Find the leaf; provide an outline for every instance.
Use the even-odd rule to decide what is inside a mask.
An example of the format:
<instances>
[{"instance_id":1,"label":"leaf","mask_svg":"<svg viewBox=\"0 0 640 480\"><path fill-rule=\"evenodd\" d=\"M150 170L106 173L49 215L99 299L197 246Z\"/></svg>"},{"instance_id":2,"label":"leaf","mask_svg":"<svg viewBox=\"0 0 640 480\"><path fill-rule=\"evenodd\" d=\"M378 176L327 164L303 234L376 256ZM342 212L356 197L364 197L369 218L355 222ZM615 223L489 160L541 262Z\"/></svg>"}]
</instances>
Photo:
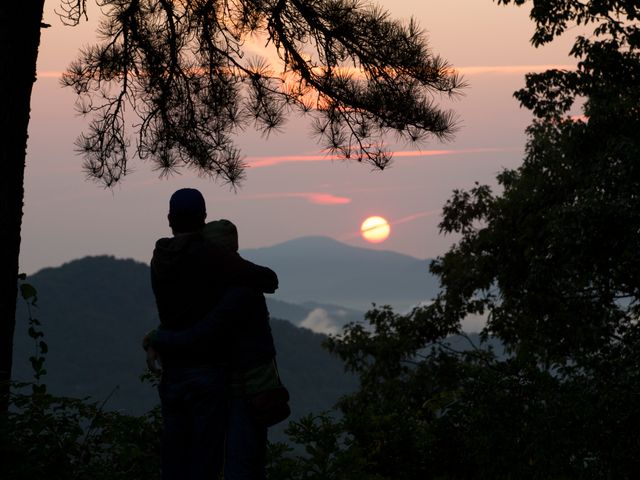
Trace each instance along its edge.
<instances>
[{"instance_id":1,"label":"leaf","mask_svg":"<svg viewBox=\"0 0 640 480\"><path fill-rule=\"evenodd\" d=\"M29 358L33 369L35 373L36 377L38 377L42 375L47 372L43 372L43 365L45 360L44 357L35 357L33 356Z\"/></svg>"},{"instance_id":2,"label":"leaf","mask_svg":"<svg viewBox=\"0 0 640 480\"><path fill-rule=\"evenodd\" d=\"M24 283L20 285L20 291L21 295L24 300L28 301L32 298L34 303L37 299L37 290L32 285L27 283Z\"/></svg>"},{"instance_id":3,"label":"leaf","mask_svg":"<svg viewBox=\"0 0 640 480\"><path fill-rule=\"evenodd\" d=\"M30 326L28 330L28 334L30 338L37 339L43 337L44 335L42 332L35 330L36 329L32 326Z\"/></svg>"},{"instance_id":4,"label":"leaf","mask_svg":"<svg viewBox=\"0 0 640 480\"><path fill-rule=\"evenodd\" d=\"M32 385L33 394L36 395L42 395L46 394L46 385L42 384L38 385L34 384L35 385Z\"/></svg>"}]
</instances>

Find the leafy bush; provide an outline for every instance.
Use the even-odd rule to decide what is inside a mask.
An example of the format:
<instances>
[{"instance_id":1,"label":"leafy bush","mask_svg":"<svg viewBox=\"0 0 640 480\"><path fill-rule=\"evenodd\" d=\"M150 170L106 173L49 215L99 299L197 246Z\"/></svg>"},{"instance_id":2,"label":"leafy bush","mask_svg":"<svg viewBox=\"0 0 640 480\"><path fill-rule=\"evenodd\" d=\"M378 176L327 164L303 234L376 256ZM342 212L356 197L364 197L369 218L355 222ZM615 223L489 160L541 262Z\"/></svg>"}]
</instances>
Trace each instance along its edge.
<instances>
[{"instance_id":1,"label":"leafy bush","mask_svg":"<svg viewBox=\"0 0 640 480\"><path fill-rule=\"evenodd\" d=\"M34 382L14 384L9 399L10 409L7 415L0 418L0 463L3 477L15 480L39 478L60 479L125 479L130 480L156 478L159 474L159 450L161 421L159 407L144 415L135 417L104 409L108 399L102 402L55 396L48 393L42 378L47 374L44 364L48 348L44 340L40 321L32 315L37 305L37 290L23 281L25 277L21 276L20 294L29 307L29 324L28 335L34 340L34 354L30 359L34 374Z\"/></svg>"}]
</instances>

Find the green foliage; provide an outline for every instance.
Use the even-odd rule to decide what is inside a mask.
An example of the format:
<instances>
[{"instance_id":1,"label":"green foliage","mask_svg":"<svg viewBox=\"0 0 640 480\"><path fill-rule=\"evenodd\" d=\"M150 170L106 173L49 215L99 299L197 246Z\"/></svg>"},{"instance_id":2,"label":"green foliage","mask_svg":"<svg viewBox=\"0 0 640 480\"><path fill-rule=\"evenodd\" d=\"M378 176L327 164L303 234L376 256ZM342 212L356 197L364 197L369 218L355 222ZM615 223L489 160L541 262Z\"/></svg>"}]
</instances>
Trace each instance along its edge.
<instances>
[{"instance_id":1,"label":"green foliage","mask_svg":"<svg viewBox=\"0 0 640 480\"><path fill-rule=\"evenodd\" d=\"M38 391L27 394L19 393L19 386L15 386L11 399L11 405L6 429L2 433L2 470L6 477L17 480L39 478L64 479L141 479L156 478L159 473L159 459L160 417L159 408L143 416L137 417L104 410L104 404L94 403L84 399L57 397Z\"/></svg>"},{"instance_id":2,"label":"green foliage","mask_svg":"<svg viewBox=\"0 0 640 480\"><path fill-rule=\"evenodd\" d=\"M45 357L48 352L40 322L32 314L32 308L36 306L37 292L33 286L24 282L27 276L21 275L20 294L28 307L29 315L28 335L34 341L35 353L30 358L34 379L33 383L14 384L9 400L10 410L0 420L0 461L3 477L15 480L39 478L64 479L144 479L157 477L159 466L159 443L161 422L159 408L154 409L145 415L136 417L105 410L106 399L103 403L92 402L88 400L54 396L48 393L42 378L48 373L44 367ZM25 392L30 387L31 393Z\"/></svg>"},{"instance_id":3,"label":"green foliage","mask_svg":"<svg viewBox=\"0 0 640 480\"><path fill-rule=\"evenodd\" d=\"M499 174L500 195L483 185L454 193L444 209L441 231L459 235L459 241L430 267L441 281L442 291L430 305L399 316L385 307L368 313L368 326L353 324L327 344L362 381L359 391L340 400L338 422L293 428L314 434L301 440L334 447L330 457L306 457L324 470L342 469L342 479L376 475L385 479L633 479L640 470L640 324L640 194L640 35L638 2L616 1L534 0L531 15L536 22L535 45L545 44L574 25L593 26L593 35L578 37L571 53L580 60L576 71L554 70L527 76L527 86L515 96L535 114L522 167ZM448 335L460 331L462 321L471 314L487 317L482 343L459 348ZM583 101L584 118L571 118L567 112L576 101ZM347 457L365 472L353 475L341 460ZM498 355L489 345L499 339L507 355ZM497 3L524 5L526 0L501 0Z\"/></svg>"},{"instance_id":4,"label":"green foliage","mask_svg":"<svg viewBox=\"0 0 640 480\"><path fill-rule=\"evenodd\" d=\"M640 39L637 35L637 21L640 17L640 6L635 1L621 0L590 0L586 1L566 0L534 0L530 15L536 26L536 30L532 38L532 43L537 47L550 42L575 26L585 26L594 25L594 33L598 36L608 35L614 40L618 40L622 46L625 42L636 47L640 44ZM499 4L514 4L520 6L531 2L528 0L494 0ZM586 38L579 35L577 45ZM574 45L574 51L579 48Z\"/></svg>"},{"instance_id":5,"label":"green foliage","mask_svg":"<svg viewBox=\"0 0 640 480\"><path fill-rule=\"evenodd\" d=\"M635 334L639 298L638 287L640 212L639 196L640 176L637 159L640 154L640 90L637 86L640 73L638 7L632 2L553 2L534 2L532 16L537 22L537 40L544 44L573 22L582 25L596 23L590 40L578 36L572 54L581 60L575 72L550 71L528 77L526 88L516 93L522 104L533 111L537 118L527 131L529 136L524 163L519 169L504 171L497 177L503 193L495 197L487 186L479 186L470 192L456 192L445 208L441 229L446 233L462 233L462 240L431 267L440 277L445 291L438 300L444 310L461 320L465 313L489 313L487 333L498 337L518 354L530 356L548 365L574 363ZM565 114L573 102L584 97L584 118L575 120Z\"/></svg>"},{"instance_id":6,"label":"green foliage","mask_svg":"<svg viewBox=\"0 0 640 480\"><path fill-rule=\"evenodd\" d=\"M480 343L468 336L446 337L435 329L418 337L407 333L438 321L439 312L435 303L406 315L396 315L386 307L369 312L369 319L376 320L372 328L364 329L362 325L350 324L342 336L333 338L327 344L361 379L360 390L343 398L332 415L310 416L293 423L287 431L292 441L306 447L304 452L280 450L273 460L273 479L335 478L412 479L509 479L634 478L640 464L636 454L640 441L640 411L636 400L640 394L639 343L628 338L606 350L593 351L589 361L550 368L525 356L505 356L497 354L489 343Z\"/></svg>"},{"instance_id":7,"label":"green foliage","mask_svg":"<svg viewBox=\"0 0 640 480\"><path fill-rule=\"evenodd\" d=\"M579 60L577 71L550 70L537 74L527 74L526 87L515 94L523 106L533 111L536 116L545 120L559 120L580 97L588 97L585 113L591 118L594 112L589 104L606 102L600 106L611 113L627 110L637 115L639 93L637 86L640 73L638 54L640 47L640 6L636 1L606 0L593 0L582 2L571 0L535 0L530 15L537 25L531 42L536 46L544 45L577 26L586 31L577 37L569 54ZM527 0L495 0L500 4L526 5ZM588 34L588 28L592 26L592 33Z\"/></svg>"},{"instance_id":8,"label":"green foliage","mask_svg":"<svg viewBox=\"0 0 640 480\"><path fill-rule=\"evenodd\" d=\"M267 471L267 477L271 480L339 480L344 479L383 480L382 476L370 470L367 465L368 457L360 452L358 445L353 442L353 436L346 433L344 424L332 414L326 412L319 414L311 414L289 424L286 432L289 436L290 443L281 443L269 444Z\"/></svg>"},{"instance_id":9,"label":"green foliage","mask_svg":"<svg viewBox=\"0 0 640 480\"><path fill-rule=\"evenodd\" d=\"M46 385L41 384L41 379L47 372L44 366L45 356L48 351L48 345L43 341L44 333L40 330L41 324L39 320L33 316L33 309L37 307L37 291L33 285L25 282L26 278L24 273L19 276L19 292L27 307L28 315L28 336L33 340L35 353L28 358L32 367L35 383L32 385L33 395L46 393Z\"/></svg>"}]
</instances>

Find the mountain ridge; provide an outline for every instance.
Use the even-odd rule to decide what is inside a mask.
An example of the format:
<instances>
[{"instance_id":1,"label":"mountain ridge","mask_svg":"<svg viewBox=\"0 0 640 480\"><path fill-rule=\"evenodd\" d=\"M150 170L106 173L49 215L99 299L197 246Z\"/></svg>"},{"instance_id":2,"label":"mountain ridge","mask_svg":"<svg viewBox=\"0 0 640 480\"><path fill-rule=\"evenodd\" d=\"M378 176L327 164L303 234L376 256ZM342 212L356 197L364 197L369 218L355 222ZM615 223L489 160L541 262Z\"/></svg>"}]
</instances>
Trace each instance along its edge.
<instances>
[{"instance_id":1,"label":"mountain ridge","mask_svg":"<svg viewBox=\"0 0 640 480\"><path fill-rule=\"evenodd\" d=\"M90 397L95 401L108 400L106 408L139 415L157 404L158 397L155 389L140 382L138 377L144 372L145 362L140 340L145 332L158 326L157 313L149 278L149 267L140 261L117 259L112 256L93 256L68 262L59 267L48 267L26 279L38 290L38 306L32 313L40 320L45 342L50 346L44 363L48 373L43 379L52 394L76 397ZM356 388L356 379L345 372L341 361L320 346L327 336L297 327L283 319L272 318L271 323L280 373L291 394L293 418L309 413L329 409L340 397ZM19 300L14 345L14 361L13 378L17 381L27 381L33 376L28 358L33 354L34 344L28 336L27 308L23 301ZM282 425L274 431L274 438L282 439Z\"/></svg>"},{"instance_id":2,"label":"mountain ridge","mask_svg":"<svg viewBox=\"0 0 640 480\"><path fill-rule=\"evenodd\" d=\"M348 245L327 236L308 236L285 241L269 247L240 250L241 255L251 261L272 268L279 276L280 288L272 298L291 304L303 305L308 302L339 306L358 312L366 312L373 305L390 305L399 312L409 311L413 306L436 297L439 286L437 280L428 270L429 260L421 260L411 256L389 250L376 250ZM46 267L40 270L36 274L51 268L59 268L75 261L71 260L57 267ZM135 259L122 259L146 264Z\"/></svg>"},{"instance_id":3,"label":"mountain ridge","mask_svg":"<svg viewBox=\"0 0 640 480\"><path fill-rule=\"evenodd\" d=\"M347 245L329 237L315 236L299 238L264 248L241 250L241 254L247 259L274 269L280 278L280 287L274 298L291 303L301 304L308 301L339 305L355 310L364 311L370 309L372 304L390 305L399 311L407 311L416 305L435 296L439 287L436 279L428 270L429 260L422 260L393 251L369 249Z\"/></svg>"},{"instance_id":4,"label":"mountain ridge","mask_svg":"<svg viewBox=\"0 0 640 480\"><path fill-rule=\"evenodd\" d=\"M338 246L345 249L350 249L354 251L359 251L374 252L408 258L414 260L421 261L426 260L399 252L385 249L375 249L349 245L331 237L320 235L309 235L287 240L271 245L253 248L241 249L241 252L251 252L255 250L267 250L288 247L294 247L303 246L307 248L311 245L315 246L332 247Z\"/></svg>"}]
</instances>

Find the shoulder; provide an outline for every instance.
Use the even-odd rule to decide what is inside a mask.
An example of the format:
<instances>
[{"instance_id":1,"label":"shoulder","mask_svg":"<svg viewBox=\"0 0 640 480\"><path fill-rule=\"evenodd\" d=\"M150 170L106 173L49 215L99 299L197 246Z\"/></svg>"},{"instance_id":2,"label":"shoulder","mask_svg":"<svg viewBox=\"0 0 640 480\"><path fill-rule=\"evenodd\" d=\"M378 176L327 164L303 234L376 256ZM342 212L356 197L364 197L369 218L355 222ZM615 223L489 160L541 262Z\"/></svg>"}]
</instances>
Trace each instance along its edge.
<instances>
[{"instance_id":1,"label":"shoulder","mask_svg":"<svg viewBox=\"0 0 640 480\"><path fill-rule=\"evenodd\" d=\"M153 253L154 257L158 254L162 252L170 249L173 239L173 238L164 237L159 239L155 242L154 251Z\"/></svg>"},{"instance_id":2,"label":"shoulder","mask_svg":"<svg viewBox=\"0 0 640 480\"><path fill-rule=\"evenodd\" d=\"M191 234L185 234L172 237L166 237L158 239L155 243L154 253L154 257L158 257L165 256L170 257L187 253L205 242L201 234L197 233L193 233Z\"/></svg>"},{"instance_id":3,"label":"shoulder","mask_svg":"<svg viewBox=\"0 0 640 480\"><path fill-rule=\"evenodd\" d=\"M161 238L156 241L151 262L151 267L152 271L160 270L164 271L174 269L187 262L190 257L194 256L194 251L199 251L199 244L202 243L201 235L195 234L189 234L171 237Z\"/></svg>"}]
</instances>

